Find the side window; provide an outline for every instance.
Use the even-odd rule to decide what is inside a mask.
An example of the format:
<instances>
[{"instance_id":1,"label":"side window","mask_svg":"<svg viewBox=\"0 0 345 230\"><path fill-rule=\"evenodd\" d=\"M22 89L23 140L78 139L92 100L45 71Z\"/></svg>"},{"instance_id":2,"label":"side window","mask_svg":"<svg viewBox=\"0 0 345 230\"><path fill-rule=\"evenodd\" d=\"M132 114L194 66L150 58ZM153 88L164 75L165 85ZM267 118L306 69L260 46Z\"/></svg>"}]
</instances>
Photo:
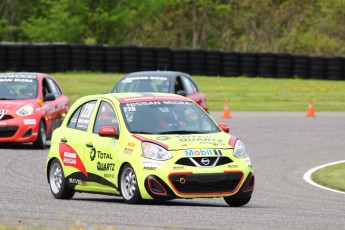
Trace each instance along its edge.
<instances>
[{"instance_id":1,"label":"side window","mask_svg":"<svg viewBox=\"0 0 345 230\"><path fill-rule=\"evenodd\" d=\"M198 90L194 83L195 82L192 82L189 78L182 76L181 78L186 88L186 90L189 94L196 93Z\"/></svg>"},{"instance_id":2,"label":"side window","mask_svg":"<svg viewBox=\"0 0 345 230\"><path fill-rule=\"evenodd\" d=\"M90 122L91 116L96 103L96 101L92 101L88 102L79 107L74 113L70 119L68 123L68 127L78 129L84 131L86 131Z\"/></svg>"},{"instance_id":3,"label":"side window","mask_svg":"<svg viewBox=\"0 0 345 230\"><path fill-rule=\"evenodd\" d=\"M180 77L176 77L176 79L174 85L175 85L174 87L175 93L176 93L181 90L185 90L184 88Z\"/></svg>"},{"instance_id":4,"label":"side window","mask_svg":"<svg viewBox=\"0 0 345 230\"><path fill-rule=\"evenodd\" d=\"M113 107L109 102L103 101L102 101L99 107L96 118L95 123L93 130L93 133L99 134L99 129L103 126L112 126L116 128L117 132L119 131L118 128L118 121Z\"/></svg>"},{"instance_id":5,"label":"side window","mask_svg":"<svg viewBox=\"0 0 345 230\"><path fill-rule=\"evenodd\" d=\"M82 106L80 106L73 114L70 119L67 125L70 128L74 128L75 130L77 122Z\"/></svg>"},{"instance_id":6,"label":"side window","mask_svg":"<svg viewBox=\"0 0 345 230\"><path fill-rule=\"evenodd\" d=\"M56 83L51 79L47 77L45 79L44 77L43 84L43 93L45 97L47 93L51 93L54 94L55 97L61 96L61 94L62 94L60 89Z\"/></svg>"}]
</instances>

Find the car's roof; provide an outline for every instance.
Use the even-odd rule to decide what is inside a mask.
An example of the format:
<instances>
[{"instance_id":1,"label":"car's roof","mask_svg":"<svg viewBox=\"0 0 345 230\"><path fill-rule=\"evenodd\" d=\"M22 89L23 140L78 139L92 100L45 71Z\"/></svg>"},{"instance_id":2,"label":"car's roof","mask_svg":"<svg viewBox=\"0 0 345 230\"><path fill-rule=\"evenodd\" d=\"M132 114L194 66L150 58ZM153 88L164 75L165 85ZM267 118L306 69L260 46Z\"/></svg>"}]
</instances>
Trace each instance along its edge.
<instances>
[{"instance_id":1,"label":"car's roof","mask_svg":"<svg viewBox=\"0 0 345 230\"><path fill-rule=\"evenodd\" d=\"M116 98L118 100L122 103L137 102L141 102L146 101L144 102L153 101L160 101L164 100L175 101L192 101L191 99L176 94L164 93L129 93L125 92L127 93L117 93L101 94L84 96L83 98L87 98L91 100L93 99L100 98L105 98L112 99Z\"/></svg>"},{"instance_id":2,"label":"car's roof","mask_svg":"<svg viewBox=\"0 0 345 230\"><path fill-rule=\"evenodd\" d=\"M191 76L188 74L183 72L175 71L140 71L136 72L128 73L128 74L124 76L124 78L129 77L146 76L159 76L170 77L174 77L182 75L184 75Z\"/></svg>"}]
</instances>

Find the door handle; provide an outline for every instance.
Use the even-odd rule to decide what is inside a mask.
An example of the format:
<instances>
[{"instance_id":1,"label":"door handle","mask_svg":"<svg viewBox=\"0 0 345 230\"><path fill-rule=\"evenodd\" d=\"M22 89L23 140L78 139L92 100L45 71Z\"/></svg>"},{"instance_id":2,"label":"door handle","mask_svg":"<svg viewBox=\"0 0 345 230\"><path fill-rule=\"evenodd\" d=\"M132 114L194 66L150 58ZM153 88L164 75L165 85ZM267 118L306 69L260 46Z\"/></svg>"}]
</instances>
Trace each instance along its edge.
<instances>
[{"instance_id":1,"label":"door handle","mask_svg":"<svg viewBox=\"0 0 345 230\"><path fill-rule=\"evenodd\" d=\"M67 139L64 137L65 138L61 138L61 142L66 143L67 143Z\"/></svg>"},{"instance_id":2,"label":"door handle","mask_svg":"<svg viewBox=\"0 0 345 230\"><path fill-rule=\"evenodd\" d=\"M86 147L92 148L93 146L93 144L92 143L88 143L87 142Z\"/></svg>"}]
</instances>

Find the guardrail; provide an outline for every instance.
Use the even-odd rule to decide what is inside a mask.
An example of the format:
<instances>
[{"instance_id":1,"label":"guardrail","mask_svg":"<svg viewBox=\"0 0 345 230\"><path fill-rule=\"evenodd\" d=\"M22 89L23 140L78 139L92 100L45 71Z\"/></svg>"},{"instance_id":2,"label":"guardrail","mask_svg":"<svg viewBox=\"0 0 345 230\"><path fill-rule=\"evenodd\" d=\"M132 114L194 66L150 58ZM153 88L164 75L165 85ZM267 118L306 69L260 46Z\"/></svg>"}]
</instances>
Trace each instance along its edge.
<instances>
[{"instance_id":1,"label":"guardrail","mask_svg":"<svg viewBox=\"0 0 345 230\"><path fill-rule=\"evenodd\" d=\"M106 45L83 45L61 44L33 44L11 43L0 43L0 72L11 71L45 72L48 73L76 70L125 73L143 70L175 70L189 73L193 75L220 76L244 76L252 77L256 76L274 78L293 78L335 80L345 80L345 58L341 57L315 57L303 55L264 53L254 53L222 52L213 50L193 49L175 49L163 47L116 46Z\"/></svg>"}]
</instances>

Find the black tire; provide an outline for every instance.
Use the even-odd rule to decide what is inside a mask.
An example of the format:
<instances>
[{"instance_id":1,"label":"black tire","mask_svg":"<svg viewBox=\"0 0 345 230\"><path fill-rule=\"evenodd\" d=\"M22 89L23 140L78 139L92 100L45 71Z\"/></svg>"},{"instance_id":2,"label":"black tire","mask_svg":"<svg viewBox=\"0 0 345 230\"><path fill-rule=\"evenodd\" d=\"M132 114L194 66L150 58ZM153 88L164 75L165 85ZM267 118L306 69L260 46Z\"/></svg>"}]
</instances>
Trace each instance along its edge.
<instances>
[{"instance_id":1,"label":"black tire","mask_svg":"<svg viewBox=\"0 0 345 230\"><path fill-rule=\"evenodd\" d=\"M251 197L252 196L247 196L249 197L224 197L225 202L230 206L233 207L240 207L245 205L250 201Z\"/></svg>"},{"instance_id":2,"label":"black tire","mask_svg":"<svg viewBox=\"0 0 345 230\"><path fill-rule=\"evenodd\" d=\"M40 124L38 132L37 139L33 144L35 148L40 149L44 149L46 145L46 129L45 125L43 121L41 121Z\"/></svg>"},{"instance_id":3,"label":"black tire","mask_svg":"<svg viewBox=\"0 0 345 230\"><path fill-rule=\"evenodd\" d=\"M122 196L126 203L131 204L135 204L140 203L143 201L142 200L139 189L136 176L134 171L132 167L128 164L126 164L122 170L121 172L120 181L120 188Z\"/></svg>"},{"instance_id":4,"label":"black tire","mask_svg":"<svg viewBox=\"0 0 345 230\"><path fill-rule=\"evenodd\" d=\"M66 181L61 163L56 159L54 159L51 164L48 172L49 174L48 176L49 180L50 188L53 195L56 199L70 199L74 196L75 192L75 191L71 189L67 186Z\"/></svg>"}]
</instances>

